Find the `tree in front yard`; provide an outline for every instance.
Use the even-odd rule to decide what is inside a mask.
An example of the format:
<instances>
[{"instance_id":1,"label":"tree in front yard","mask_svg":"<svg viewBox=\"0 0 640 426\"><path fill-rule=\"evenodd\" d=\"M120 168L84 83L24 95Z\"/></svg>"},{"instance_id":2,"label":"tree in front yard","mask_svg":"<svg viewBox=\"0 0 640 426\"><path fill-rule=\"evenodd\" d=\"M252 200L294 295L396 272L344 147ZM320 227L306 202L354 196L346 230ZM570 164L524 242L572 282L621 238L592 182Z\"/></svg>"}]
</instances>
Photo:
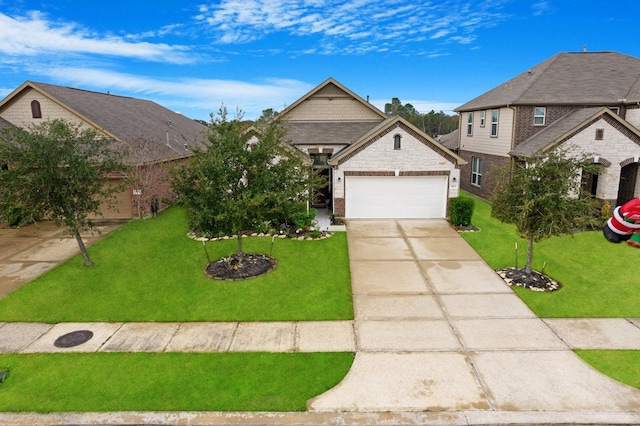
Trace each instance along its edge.
<instances>
[{"instance_id":1,"label":"tree in front yard","mask_svg":"<svg viewBox=\"0 0 640 426\"><path fill-rule=\"evenodd\" d=\"M0 163L7 165L0 172L0 213L9 211L17 206L22 207L30 220L49 219L59 225L63 225L78 242L86 267L92 264L80 233L93 227L93 223L88 219L89 215L100 215L100 206L122 188L118 185L105 185L105 177L118 175L126 169L123 159L123 151L114 150L112 142L92 129L83 129L61 120L52 120L30 128L5 127L0 134Z\"/></svg>"},{"instance_id":2,"label":"tree in front yard","mask_svg":"<svg viewBox=\"0 0 640 426\"><path fill-rule=\"evenodd\" d=\"M598 211L597 200L581 189L581 177L583 173L597 174L597 167L584 157L574 157L563 151L554 151L546 155L527 159L525 163L514 163L511 169L504 170L499 179L492 201L492 215L501 221L515 225L520 236L527 240L528 244L525 274L532 274L533 243L554 236L571 234L576 230L601 225L599 215L593 215Z\"/></svg>"},{"instance_id":3,"label":"tree in front yard","mask_svg":"<svg viewBox=\"0 0 640 426\"><path fill-rule=\"evenodd\" d=\"M259 120L252 129L242 119L241 115L229 120L224 105L209 125L207 151L195 151L191 163L172 172L172 185L186 209L191 227L202 233L212 235L237 235L236 261L242 262L244 255L242 247L242 232L254 230L259 224L268 223L276 225L290 220L307 209L311 168L301 153L284 142L285 128L277 121Z\"/></svg>"}]
</instances>

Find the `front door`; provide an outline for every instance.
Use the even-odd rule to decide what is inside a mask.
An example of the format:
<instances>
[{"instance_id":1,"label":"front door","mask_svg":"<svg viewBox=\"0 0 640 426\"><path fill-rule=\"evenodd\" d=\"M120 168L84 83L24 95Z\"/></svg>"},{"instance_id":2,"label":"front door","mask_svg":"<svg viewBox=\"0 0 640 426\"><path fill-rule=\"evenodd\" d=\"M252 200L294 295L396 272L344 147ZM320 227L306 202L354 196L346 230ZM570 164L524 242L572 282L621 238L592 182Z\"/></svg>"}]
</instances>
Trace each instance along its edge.
<instances>
[{"instance_id":1,"label":"front door","mask_svg":"<svg viewBox=\"0 0 640 426\"><path fill-rule=\"evenodd\" d=\"M618 206L623 204L629 201L635 197L635 193L637 177L638 173L638 163L631 163L631 164L624 166L621 170L620 180L618 193L617 204Z\"/></svg>"},{"instance_id":2,"label":"front door","mask_svg":"<svg viewBox=\"0 0 640 426\"><path fill-rule=\"evenodd\" d=\"M323 185L319 188L315 190L312 199L312 207L317 208L326 208L330 209L330 203L332 198L331 183L331 168L328 164L328 160L332 154L324 153L322 154L309 154L313 162L313 171L320 179Z\"/></svg>"}]
</instances>

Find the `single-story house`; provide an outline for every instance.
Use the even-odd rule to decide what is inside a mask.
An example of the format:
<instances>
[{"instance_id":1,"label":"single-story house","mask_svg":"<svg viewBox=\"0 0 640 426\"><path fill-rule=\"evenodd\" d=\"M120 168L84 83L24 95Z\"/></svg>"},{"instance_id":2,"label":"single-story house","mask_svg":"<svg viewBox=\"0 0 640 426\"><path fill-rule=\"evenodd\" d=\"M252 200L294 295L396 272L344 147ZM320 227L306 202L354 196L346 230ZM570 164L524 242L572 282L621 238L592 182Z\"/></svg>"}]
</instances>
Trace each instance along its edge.
<instances>
[{"instance_id":1,"label":"single-story house","mask_svg":"<svg viewBox=\"0 0 640 426\"><path fill-rule=\"evenodd\" d=\"M288 129L286 137L291 144L311 157L314 169L328 178L329 184L318 200L318 206L328 207L337 221L348 219L396 218L444 218L448 216L449 199L459 196L460 167L466 163L463 159L401 117L390 117L363 98L357 95L334 79L329 78L296 101L278 115Z\"/></svg>"},{"instance_id":2,"label":"single-story house","mask_svg":"<svg viewBox=\"0 0 640 426\"><path fill-rule=\"evenodd\" d=\"M131 165L131 177L138 182L117 195L115 205L101 207L102 217L106 219L128 219L148 214L152 197L160 199L160 210L164 207L163 199L170 199L173 194L167 182L165 165L183 161L192 156L192 150L196 148L205 149L207 125L169 110L151 101L42 83L27 81L11 93L0 102L0 126L12 125L26 128L48 120L62 119L75 125L95 129L116 143L128 145L129 155L125 162ZM107 177L105 185L112 184Z\"/></svg>"}]
</instances>

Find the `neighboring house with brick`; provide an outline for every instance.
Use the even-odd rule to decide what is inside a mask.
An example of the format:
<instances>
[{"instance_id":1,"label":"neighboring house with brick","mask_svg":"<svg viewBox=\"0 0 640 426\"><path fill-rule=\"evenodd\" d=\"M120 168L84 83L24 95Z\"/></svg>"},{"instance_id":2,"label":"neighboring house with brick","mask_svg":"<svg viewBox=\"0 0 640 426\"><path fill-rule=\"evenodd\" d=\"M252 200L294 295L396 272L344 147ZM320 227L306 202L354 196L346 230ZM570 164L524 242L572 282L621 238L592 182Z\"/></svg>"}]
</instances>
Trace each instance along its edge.
<instances>
[{"instance_id":1,"label":"neighboring house with brick","mask_svg":"<svg viewBox=\"0 0 640 426\"><path fill-rule=\"evenodd\" d=\"M640 196L639 163L640 151L640 59L614 52L576 52L558 54L457 108L460 118L457 153L469 163L461 172L461 185L463 189L482 197L490 197L494 189L495 168L507 166L513 160L523 159L559 147L581 154L587 154L601 168L598 176L582 176L583 187L598 198L619 205L634 197Z\"/></svg>"},{"instance_id":2,"label":"neighboring house with brick","mask_svg":"<svg viewBox=\"0 0 640 426\"><path fill-rule=\"evenodd\" d=\"M329 184L320 197L318 206L327 206L337 220L361 218L446 218L448 211L448 200L458 195L461 165L465 164L464 160L401 117L389 117L365 100L330 77L279 114L288 130L286 139L294 146L311 157L315 169L327 178Z\"/></svg>"},{"instance_id":3,"label":"neighboring house with brick","mask_svg":"<svg viewBox=\"0 0 640 426\"><path fill-rule=\"evenodd\" d=\"M194 148L205 148L204 142L207 126L165 108L151 101L83 90L49 84L27 81L0 102L0 126L9 125L27 128L48 120L61 119L84 128L93 128L117 144L126 145L129 154L126 162L132 166L132 173L139 183L118 194L114 206L102 206L102 217L109 219L128 219L148 214L152 197L160 199L160 210L164 207L162 200L171 198L173 194L166 178L166 165L183 161L190 157ZM107 178L105 185L114 183Z\"/></svg>"}]
</instances>

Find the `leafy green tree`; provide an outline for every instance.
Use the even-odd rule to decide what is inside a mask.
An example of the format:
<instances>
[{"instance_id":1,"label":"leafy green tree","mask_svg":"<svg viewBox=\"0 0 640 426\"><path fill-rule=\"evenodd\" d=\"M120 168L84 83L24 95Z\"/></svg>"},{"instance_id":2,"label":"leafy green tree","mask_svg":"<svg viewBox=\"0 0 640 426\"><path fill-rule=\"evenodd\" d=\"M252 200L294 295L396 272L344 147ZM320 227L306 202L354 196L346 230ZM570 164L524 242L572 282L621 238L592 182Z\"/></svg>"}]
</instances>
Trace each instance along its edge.
<instances>
[{"instance_id":1,"label":"leafy green tree","mask_svg":"<svg viewBox=\"0 0 640 426\"><path fill-rule=\"evenodd\" d=\"M127 169L122 161L125 151L115 149L111 141L92 129L83 129L61 120L52 120L28 128L6 127L0 132L0 162L7 165L0 173L0 212L6 212L16 206L22 206L32 220L47 218L65 227L78 242L86 267L92 264L80 233L95 226L87 216L100 214L101 203L110 201L115 193L122 190L122 185L107 186L104 179L106 175L118 176Z\"/></svg>"},{"instance_id":2,"label":"leafy green tree","mask_svg":"<svg viewBox=\"0 0 640 426\"><path fill-rule=\"evenodd\" d=\"M593 213L598 211L597 200L581 189L581 173L597 174L597 167L584 157L573 157L562 151L553 151L543 156L527 159L524 164L514 164L512 168L504 170L497 182L496 190L492 200L492 215L501 221L515 225L520 236L528 241L528 246L525 272L530 275L532 271L531 267L533 256L533 243L554 236L571 234L576 230L599 224L598 216Z\"/></svg>"},{"instance_id":3,"label":"leafy green tree","mask_svg":"<svg viewBox=\"0 0 640 426\"><path fill-rule=\"evenodd\" d=\"M385 103L385 114L391 116L400 116L404 118L407 118L414 115L419 115L419 113L413 106L413 105L408 103L403 105L399 98L393 97L390 103Z\"/></svg>"},{"instance_id":4,"label":"leafy green tree","mask_svg":"<svg viewBox=\"0 0 640 426\"><path fill-rule=\"evenodd\" d=\"M432 137L436 137L440 135L449 133L458 128L458 115L449 116L442 111L436 113L433 109L427 114L420 113L411 103L404 104L397 98L392 98L391 102L385 104L385 114L389 116L400 116L402 117Z\"/></svg>"},{"instance_id":5,"label":"leafy green tree","mask_svg":"<svg viewBox=\"0 0 640 426\"><path fill-rule=\"evenodd\" d=\"M241 115L229 120L224 105L216 117L212 116L208 136L209 143L206 151L195 151L191 163L172 172L171 184L186 208L191 227L201 232L213 235L230 233L237 236L237 249L236 256L241 262L244 257L241 234L245 231L253 230L260 224L267 222L278 224L284 221L292 221L294 217L305 211L308 200L311 169L299 151L284 143L285 128L277 121L260 120L253 128L241 121Z\"/></svg>"}]
</instances>

